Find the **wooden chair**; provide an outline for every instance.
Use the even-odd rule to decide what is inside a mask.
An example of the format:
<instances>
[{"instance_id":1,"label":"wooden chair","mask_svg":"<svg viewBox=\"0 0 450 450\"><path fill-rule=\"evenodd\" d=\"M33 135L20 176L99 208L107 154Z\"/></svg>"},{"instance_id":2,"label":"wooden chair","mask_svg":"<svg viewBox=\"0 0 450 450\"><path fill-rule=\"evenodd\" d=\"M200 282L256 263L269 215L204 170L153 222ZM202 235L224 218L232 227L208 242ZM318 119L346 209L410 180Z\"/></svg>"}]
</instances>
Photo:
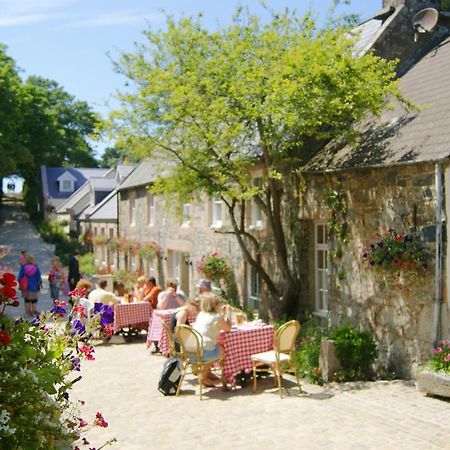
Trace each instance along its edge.
<instances>
[{"instance_id":1,"label":"wooden chair","mask_svg":"<svg viewBox=\"0 0 450 450\"><path fill-rule=\"evenodd\" d=\"M198 376L200 391L200 400L202 400L203 378L203 373L208 367L217 362L220 364L222 385L225 387L224 369L223 362L223 358L219 357L211 360L203 361L202 357L203 349L203 340L201 335L191 327L187 325L180 325L175 328L175 334L180 345L180 352L179 356L182 362L182 372L176 394L177 396L179 394L182 383L189 366L192 368L192 372Z\"/></svg>"},{"instance_id":2,"label":"wooden chair","mask_svg":"<svg viewBox=\"0 0 450 450\"><path fill-rule=\"evenodd\" d=\"M253 392L256 392L257 377L258 367L263 366L265 367L259 371L270 371L274 372L276 382L277 382L281 399L282 397L282 389L281 374L294 371L300 394L302 391L300 383L294 363L293 358L295 350L296 339L300 330L300 325L298 321L292 320L282 325L276 332L274 336L274 349L266 352L255 354L251 356L253 369Z\"/></svg>"},{"instance_id":3,"label":"wooden chair","mask_svg":"<svg viewBox=\"0 0 450 450\"><path fill-rule=\"evenodd\" d=\"M179 355L176 349L174 337L172 332L169 326L165 321L163 318L159 317L159 319L167 335L169 346L169 356L171 357L175 356L179 356Z\"/></svg>"}]
</instances>

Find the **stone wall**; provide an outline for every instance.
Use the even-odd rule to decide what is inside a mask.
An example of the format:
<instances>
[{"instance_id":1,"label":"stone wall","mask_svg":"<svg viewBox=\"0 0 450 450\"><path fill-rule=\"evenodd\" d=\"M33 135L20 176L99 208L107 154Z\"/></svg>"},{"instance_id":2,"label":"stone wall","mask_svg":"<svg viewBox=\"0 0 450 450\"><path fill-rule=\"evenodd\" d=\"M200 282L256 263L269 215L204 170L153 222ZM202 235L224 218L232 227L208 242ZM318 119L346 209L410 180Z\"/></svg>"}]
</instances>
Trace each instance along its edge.
<instances>
[{"instance_id":1,"label":"stone wall","mask_svg":"<svg viewBox=\"0 0 450 450\"><path fill-rule=\"evenodd\" d=\"M157 242L161 248L160 260L155 260L148 264L144 264L144 271L146 275L154 275L159 283L163 283L166 278L174 276L173 269L174 258L179 258L181 262L180 284L183 290L189 295L195 294L196 290L195 284L202 274L198 272L198 265L202 257L213 252L217 252L228 259L233 268L235 282L230 288L231 295L238 301L243 301L246 296L246 271L241 252L238 246L236 238L232 235L222 233L230 230L224 204L222 208L223 226L216 229L211 227L211 202L207 201L190 204L190 219L189 223L182 224L181 213L176 206L171 206L165 203L161 197L154 197L154 214L153 225L149 225L148 214L148 191L142 187L120 192L119 209L119 232L121 237L136 240L141 243L153 240ZM134 224L130 224L130 198L133 194L136 199L136 219ZM125 267L125 262L122 254L120 266ZM132 268L129 256L128 267ZM140 262L133 261L135 265Z\"/></svg>"},{"instance_id":2,"label":"stone wall","mask_svg":"<svg viewBox=\"0 0 450 450\"><path fill-rule=\"evenodd\" d=\"M406 378L413 376L415 366L429 359L432 349L432 331L434 300L434 260L435 244L432 231L435 223L435 185L434 164L399 165L394 167L348 170L330 175L308 175L306 179L307 188L302 205L302 220L323 221L329 220L331 213L325 202L326 192L331 188L343 191L348 211L345 220L348 226L349 243L345 245L342 257L334 259L330 265L329 296L329 318L332 325L348 321L361 328L369 330L375 336L380 354L378 371L387 375L391 373ZM390 228L402 233L415 229L426 233L430 260L429 275L417 282L394 282L374 276L374 272L369 269L362 255L367 244L377 240L377 233L383 233ZM309 291L303 294L313 296L314 284L314 274L309 271ZM442 311L447 312L448 308L446 303ZM309 266L313 266L315 261L309 261ZM448 323L445 316L442 323Z\"/></svg>"}]
</instances>

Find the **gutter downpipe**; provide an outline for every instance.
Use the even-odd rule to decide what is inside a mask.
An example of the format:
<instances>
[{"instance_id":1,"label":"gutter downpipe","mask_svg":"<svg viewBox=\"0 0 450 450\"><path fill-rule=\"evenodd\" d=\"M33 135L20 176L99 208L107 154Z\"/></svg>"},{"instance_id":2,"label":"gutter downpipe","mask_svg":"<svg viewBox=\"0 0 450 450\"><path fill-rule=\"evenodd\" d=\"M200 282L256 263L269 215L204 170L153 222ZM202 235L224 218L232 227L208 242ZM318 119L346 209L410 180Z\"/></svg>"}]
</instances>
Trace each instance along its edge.
<instances>
[{"instance_id":1,"label":"gutter downpipe","mask_svg":"<svg viewBox=\"0 0 450 450\"><path fill-rule=\"evenodd\" d=\"M436 261L435 268L435 296L433 316L433 326L432 333L433 345L436 346L438 342L440 333L440 322L442 298L441 299L442 285L442 171L440 162L435 162L435 176L436 198L436 237L435 260Z\"/></svg>"}]
</instances>

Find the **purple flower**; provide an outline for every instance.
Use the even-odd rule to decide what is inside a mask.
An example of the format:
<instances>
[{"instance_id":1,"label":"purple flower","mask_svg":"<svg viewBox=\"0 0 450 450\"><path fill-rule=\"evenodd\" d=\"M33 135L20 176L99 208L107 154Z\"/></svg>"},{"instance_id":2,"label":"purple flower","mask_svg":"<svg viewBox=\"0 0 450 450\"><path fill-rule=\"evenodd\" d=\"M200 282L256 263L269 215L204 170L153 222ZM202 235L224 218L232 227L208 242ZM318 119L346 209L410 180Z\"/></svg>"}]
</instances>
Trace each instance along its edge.
<instances>
[{"instance_id":1,"label":"purple flower","mask_svg":"<svg viewBox=\"0 0 450 450\"><path fill-rule=\"evenodd\" d=\"M66 313L66 311L64 307L60 306L55 304L51 310L50 311L52 314L57 315L63 318Z\"/></svg>"},{"instance_id":2,"label":"purple flower","mask_svg":"<svg viewBox=\"0 0 450 450\"><path fill-rule=\"evenodd\" d=\"M70 333L73 335L77 334L82 335L86 332L86 328L85 327L81 321L77 319L71 321L71 328Z\"/></svg>"},{"instance_id":3,"label":"purple flower","mask_svg":"<svg viewBox=\"0 0 450 450\"><path fill-rule=\"evenodd\" d=\"M81 371L80 370L81 366L81 362L80 358L72 356L70 357L72 365L71 370Z\"/></svg>"},{"instance_id":4,"label":"purple flower","mask_svg":"<svg viewBox=\"0 0 450 450\"><path fill-rule=\"evenodd\" d=\"M114 314L113 309L111 306L100 303L95 303L94 306L94 315L96 315L100 314L100 324L101 326L105 326L114 322Z\"/></svg>"},{"instance_id":5,"label":"purple flower","mask_svg":"<svg viewBox=\"0 0 450 450\"><path fill-rule=\"evenodd\" d=\"M40 316L38 313L34 319L30 321L30 324L33 326L39 326L41 323Z\"/></svg>"}]
</instances>

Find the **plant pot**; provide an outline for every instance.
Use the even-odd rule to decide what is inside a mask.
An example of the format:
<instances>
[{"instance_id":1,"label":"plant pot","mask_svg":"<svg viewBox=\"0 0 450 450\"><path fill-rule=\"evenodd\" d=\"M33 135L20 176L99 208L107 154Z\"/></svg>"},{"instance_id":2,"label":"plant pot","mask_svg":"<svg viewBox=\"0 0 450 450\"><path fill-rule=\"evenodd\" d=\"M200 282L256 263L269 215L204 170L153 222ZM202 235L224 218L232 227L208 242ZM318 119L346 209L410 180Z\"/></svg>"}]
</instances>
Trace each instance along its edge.
<instances>
[{"instance_id":1,"label":"plant pot","mask_svg":"<svg viewBox=\"0 0 450 450\"><path fill-rule=\"evenodd\" d=\"M417 378L417 386L420 392L427 394L440 396L445 397L450 397L450 375L445 375L441 373L428 370L423 370L418 373Z\"/></svg>"}]
</instances>

